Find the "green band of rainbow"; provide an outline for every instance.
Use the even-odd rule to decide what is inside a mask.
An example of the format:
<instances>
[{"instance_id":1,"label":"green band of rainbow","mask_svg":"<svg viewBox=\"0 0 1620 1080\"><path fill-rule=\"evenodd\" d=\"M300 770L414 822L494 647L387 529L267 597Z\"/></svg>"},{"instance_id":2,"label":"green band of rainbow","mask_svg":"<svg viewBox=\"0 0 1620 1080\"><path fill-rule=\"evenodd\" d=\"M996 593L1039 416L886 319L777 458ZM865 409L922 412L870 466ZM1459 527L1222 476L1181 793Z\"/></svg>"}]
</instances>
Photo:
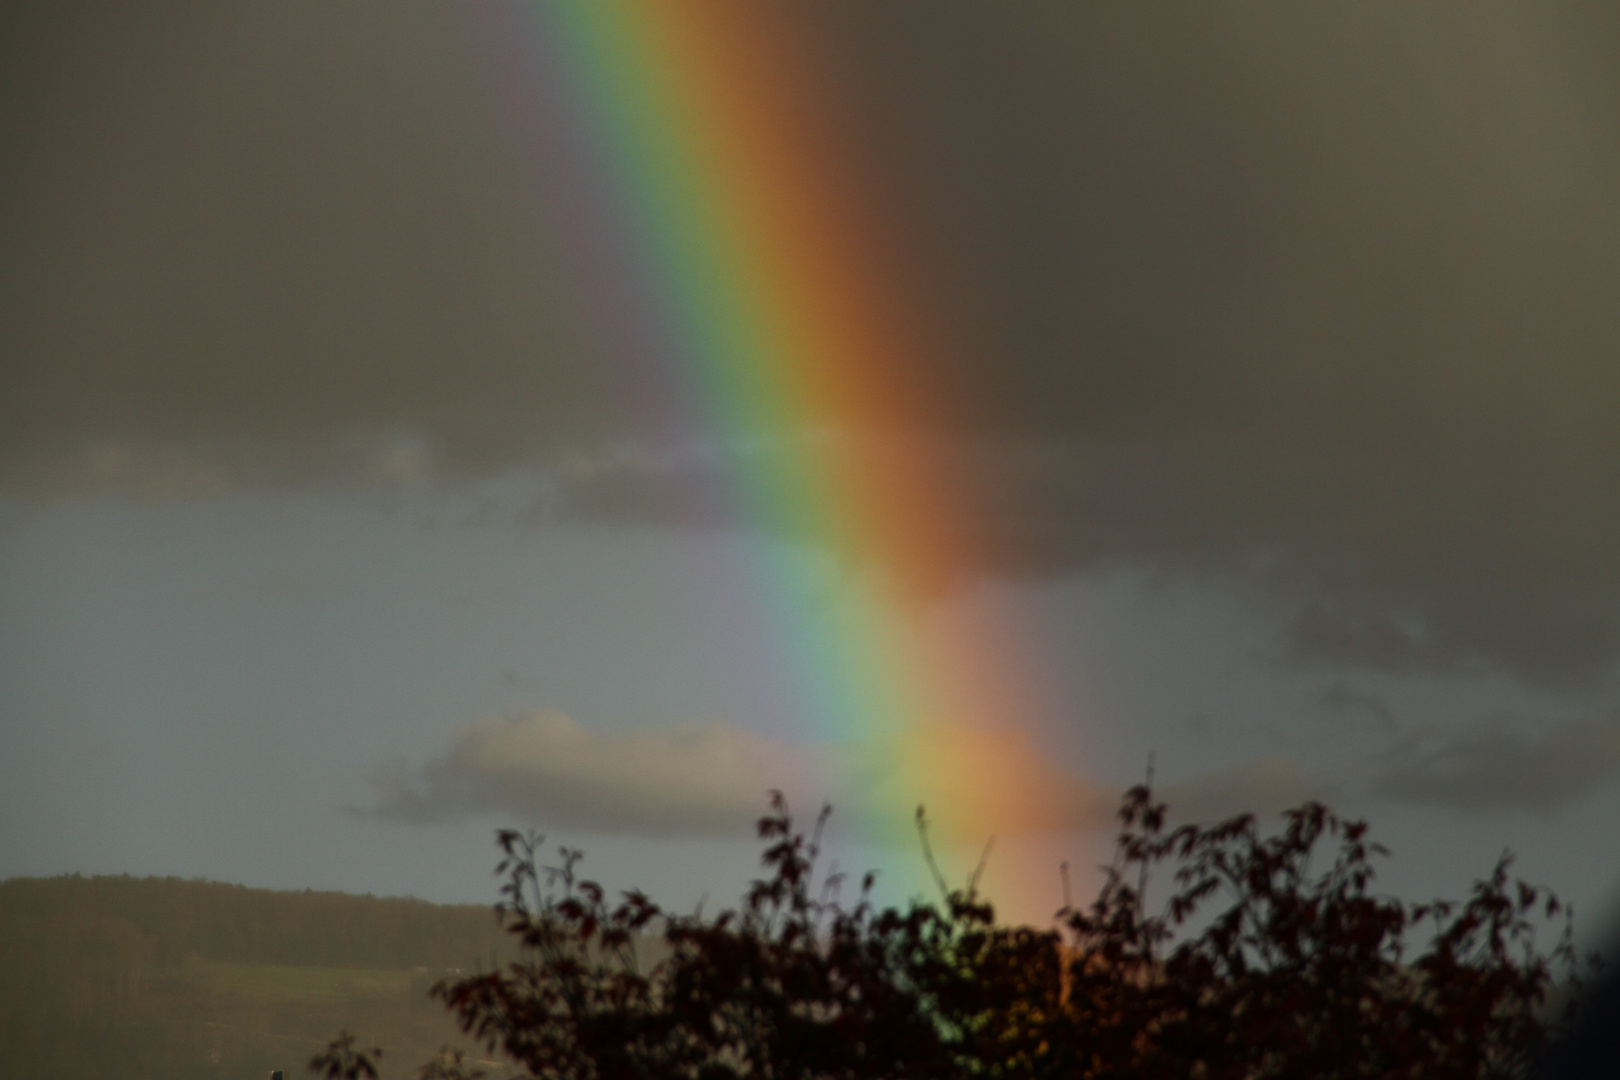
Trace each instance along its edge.
<instances>
[{"instance_id":1,"label":"green band of rainbow","mask_svg":"<svg viewBox=\"0 0 1620 1080\"><path fill-rule=\"evenodd\" d=\"M626 394L649 432L699 431L727 461L725 499L738 519L774 534L808 541L901 585L951 581L974 563L968 501L921 435L930 426L922 328L910 324L878 231L845 178L836 137L803 76L803 41L777 4L657 0L483 0L472 6L548 205ZM863 829L875 836L909 828L911 809L924 799L947 840L981 842L989 831L1061 825L1071 800L1033 749L1037 695L1006 626L925 635L859 588L807 605L802 561L761 559L749 582L768 610L818 740L886 746L851 782Z\"/></svg>"}]
</instances>

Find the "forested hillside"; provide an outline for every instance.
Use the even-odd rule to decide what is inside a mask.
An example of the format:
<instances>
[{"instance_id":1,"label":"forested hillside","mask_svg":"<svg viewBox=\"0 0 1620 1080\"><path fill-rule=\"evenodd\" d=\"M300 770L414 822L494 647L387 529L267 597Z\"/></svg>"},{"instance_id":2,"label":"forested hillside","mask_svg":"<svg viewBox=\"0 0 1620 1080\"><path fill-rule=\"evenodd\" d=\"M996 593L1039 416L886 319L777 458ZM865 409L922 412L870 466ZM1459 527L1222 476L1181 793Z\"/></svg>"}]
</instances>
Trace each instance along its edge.
<instances>
[{"instance_id":1,"label":"forested hillside","mask_svg":"<svg viewBox=\"0 0 1620 1080\"><path fill-rule=\"evenodd\" d=\"M200 881L75 876L0 882L0 1076L61 1080L218 1080L263 1078L278 1067L297 1077L312 1054L344 1027L388 1048L384 1076L409 1076L442 1044L460 1042L441 1005L428 999L427 988L446 974L489 968L508 949L490 908L317 892L282 892Z\"/></svg>"}]
</instances>

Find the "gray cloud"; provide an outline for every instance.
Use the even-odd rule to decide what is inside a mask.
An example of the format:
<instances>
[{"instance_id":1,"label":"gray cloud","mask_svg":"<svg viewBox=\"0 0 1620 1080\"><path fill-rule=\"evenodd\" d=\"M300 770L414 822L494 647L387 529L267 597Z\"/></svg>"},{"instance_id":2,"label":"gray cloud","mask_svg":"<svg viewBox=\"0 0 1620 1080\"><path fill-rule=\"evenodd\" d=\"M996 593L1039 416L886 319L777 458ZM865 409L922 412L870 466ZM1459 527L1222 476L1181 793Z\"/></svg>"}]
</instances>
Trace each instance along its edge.
<instances>
[{"instance_id":1,"label":"gray cloud","mask_svg":"<svg viewBox=\"0 0 1620 1080\"><path fill-rule=\"evenodd\" d=\"M1055 768L1023 733L950 727L890 732L858 744L835 746L771 740L721 723L611 734L591 732L566 715L541 709L474 723L459 732L445 751L418 768L396 760L369 777L373 801L360 814L413 825L489 814L554 827L649 836L745 836L764 808L768 790L782 790L801 808L828 800L870 840L914 844L912 809L926 805L937 841L976 848L988 837L1108 827L1119 804L1120 792ZM1213 820L1241 812L1271 814L1328 791L1323 778L1307 776L1292 762L1274 759L1192 777L1158 790L1178 820Z\"/></svg>"},{"instance_id":2,"label":"gray cloud","mask_svg":"<svg viewBox=\"0 0 1620 1080\"><path fill-rule=\"evenodd\" d=\"M1482 716L1459 725L1402 725L1382 697L1353 690L1346 682L1333 683L1317 700L1320 708L1342 715L1364 714L1389 737L1384 750L1305 768L1287 759L1263 759L1161 788L1161 794L1176 817L1186 820L1211 820L1239 812L1272 813L1311 799L1333 803L1353 798L1467 812L1496 811L1551 815L1620 779L1620 713L1544 722L1509 713Z\"/></svg>"},{"instance_id":3,"label":"gray cloud","mask_svg":"<svg viewBox=\"0 0 1620 1080\"><path fill-rule=\"evenodd\" d=\"M1340 682L1321 697L1323 707L1342 713L1363 712L1394 737L1382 752L1306 767L1286 758L1266 758L1159 787L1158 793L1176 820L1209 822L1240 813L1273 814L1313 799L1335 805L1348 800L1393 803L1464 812L1489 811L1551 815L1620 780L1620 714L1536 724L1518 715L1485 716L1458 726L1399 727L1382 698L1356 692Z\"/></svg>"},{"instance_id":4,"label":"gray cloud","mask_svg":"<svg viewBox=\"0 0 1620 1080\"><path fill-rule=\"evenodd\" d=\"M749 836L752 822L763 812L770 789L799 792L808 777L813 791L817 764L809 752L718 724L605 736L590 733L564 714L539 710L475 724L461 732L443 754L414 771L397 762L370 777L375 802L365 813L411 824L485 814L512 816L549 826L654 836L689 835Z\"/></svg>"},{"instance_id":5,"label":"gray cloud","mask_svg":"<svg viewBox=\"0 0 1620 1080\"><path fill-rule=\"evenodd\" d=\"M1294 762L1274 758L1254 761L1239 767L1201 775L1188 780L1164 786L1156 791L1173 818L1180 821L1211 822L1244 813L1270 815L1298 805L1310 798L1321 798L1323 793L1319 782L1307 777Z\"/></svg>"},{"instance_id":6,"label":"gray cloud","mask_svg":"<svg viewBox=\"0 0 1620 1080\"><path fill-rule=\"evenodd\" d=\"M254 575L241 583L240 589L247 594L284 600L294 600L306 598L314 594L321 587L319 583L304 573L284 568L276 568Z\"/></svg>"},{"instance_id":7,"label":"gray cloud","mask_svg":"<svg viewBox=\"0 0 1620 1080\"><path fill-rule=\"evenodd\" d=\"M745 836L765 808L767 792L781 789L800 807L828 801L855 818L869 839L914 843L912 810L925 804L942 843L980 845L986 835L1082 828L1108 821L1116 805L1115 794L1051 767L1021 733L936 727L926 733L897 730L855 745L789 744L718 723L611 734L593 733L562 713L542 709L480 722L463 729L444 752L416 769L395 761L370 776L373 801L360 813L402 823L425 823L477 815L508 816L549 826L654 836L693 835Z\"/></svg>"},{"instance_id":8,"label":"gray cloud","mask_svg":"<svg viewBox=\"0 0 1620 1080\"><path fill-rule=\"evenodd\" d=\"M939 2L802 7L829 106L844 112L853 167L914 253L915 292L941 346L924 375L943 408L918 438L945 455L982 532L980 573L1041 577L1119 563L1241 579L1285 614L1281 658L1400 672L1499 669L1548 687L1591 684L1620 656L1620 229L1620 17L1609 3L1304 5L1276 2L1169 10ZM11 4L0 27L0 136L8 166L0 186L0 485L13 495L114 490L161 499L413 476L484 477L672 435L638 429L577 313L577 295L460 15L477 5L290 2L273 6ZM724 522L723 489L703 462L568 473L559 512L624 524Z\"/></svg>"},{"instance_id":9,"label":"gray cloud","mask_svg":"<svg viewBox=\"0 0 1620 1080\"><path fill-rule=\"evenodd\" d=\"M1507 808L1549 814L1620 778L1620 717L1560 722L1531 731L1515 717L1485 719L1434 740L1399 746L1376 765L1370 793L1408 803L1468 810Z\"/></svg>"},{"instance_id":10,"label":"gray cloud","mask_svg":"<svg viewBox=\"0 0 1620 1080\"><path fill-rule=\"evenodd\" d=\"M1314 704L1323 711L1340 716L1361 716L1369 720L1376 727L1386 732L1395 732L1398 728L1398 722L1394 710L1386 698L1379 694L1356 690L1348 681L1341 679L1332 683L1317 696Z\"/></svg>"}]
</instances>

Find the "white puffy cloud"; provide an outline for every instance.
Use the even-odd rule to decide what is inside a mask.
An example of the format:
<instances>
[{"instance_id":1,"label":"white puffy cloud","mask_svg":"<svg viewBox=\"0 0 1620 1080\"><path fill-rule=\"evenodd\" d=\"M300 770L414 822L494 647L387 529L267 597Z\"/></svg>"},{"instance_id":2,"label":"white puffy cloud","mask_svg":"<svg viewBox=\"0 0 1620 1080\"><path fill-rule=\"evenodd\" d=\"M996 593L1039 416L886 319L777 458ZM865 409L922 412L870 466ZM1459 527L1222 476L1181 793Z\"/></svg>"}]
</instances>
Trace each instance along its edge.
<instances>
[{"instance_id":1,"label":"white puffy cloud","mask_svg":"<svg viewBox=\"0 0 1620 1080\"><path fill-rule=\"evenodd\" d=\"M458 734L448 749L415 771L397 764L372 774L374 803L367 813L404 822L425 822L476 814L495 814L551 826L655 836L692 835L747 836L773 788L796 793L814 785L819 764L808 751L716 723L616 734L593 734L562 713L542 709L475 723Z\"/></svg>"},{"instance_id":2,"label":"white puffy cloud","mask_svg":"<svg viewBox=\"0 0 1620 1080\"><path fill-rule=\"evenodd\" d=\"M1109 825L1121 793L1059 767L1028 737L1017 732L949 726L900 730L844 745L793 743L764 737L720 723L609 733L594 733L562 713L540 709L477 722L459 732L445 751L415 769L397 761L371 774L372 803L360 813L409 825L488 814L546 827L649 836L746 836L767 805L767 792L780 789L801 812L827 801L869 841L914 843L913 811L924 805L939 843L977 847L993 836L1065 832ZM1271 813L1323 793L1322 783L1285 760L1267 760L1166 785L1159 792L1179 820L1209 820L1243 812Z\"/></svg>"},{"instance_id":3,"label":"white puffy cloud","mask_svg":"<svg viewBox=\"0 0 1620 1080\"><path fill-rule=\"evenodd\" d=\"M372 803L362 814L407 823L424 823L475 815L498 815L549 827L652 836L745 836L766 807L768 791L781 790L802 810L830 800L842 815L855 817L867 838L910 842L915 807L925 805L942 843L982 843L985 835L1029 831L1062 831L1107 821L1115 795L1048 764L1028 739L1016 733L948 727L899 731L858 743L841 745L793 743L764 737L720 723L597 734L557 711L535 710L474 723L458 733L445 751L417 768L397 761L371 774Z\"/></svg>"}]
</instances>

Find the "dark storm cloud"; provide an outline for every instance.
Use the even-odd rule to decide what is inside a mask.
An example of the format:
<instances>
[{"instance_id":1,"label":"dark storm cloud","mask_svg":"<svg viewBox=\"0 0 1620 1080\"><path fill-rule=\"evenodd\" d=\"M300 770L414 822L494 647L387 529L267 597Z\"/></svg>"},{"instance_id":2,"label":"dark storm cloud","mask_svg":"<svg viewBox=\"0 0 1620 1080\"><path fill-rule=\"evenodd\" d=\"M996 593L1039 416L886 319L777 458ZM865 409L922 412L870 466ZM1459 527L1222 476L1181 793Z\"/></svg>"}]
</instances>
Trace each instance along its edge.
<instances>
[{"instance_id":1,"label":"dark storm cloud","mask_svg":"<svg viewBox=\"0 0 1620 1080\"><path fill-rule=\"evenodd\" d=\"M915 215L928 221L967 347L952 359L948 380L974 407L967 425L1007 440L976 462L1000 565L1039 574L1114 560L1250 577L1297 605L1282 655L1400 671L1504 667L1540 683L1576 683L1609 667L1620 644L1620 426L1612 420L1620 398L1620 156L1616 16L1609 6L1480 4L1214 5L1168 10L1042 5L987 19L982 8L949 5L928 21L897 5L842 8L874 62L859 64L873 129L897 146Z\"/></svg>"},{"instance_id":2,"label":"dark storm cloud","mask_svg":"<svg viewBox=\"0 0 1620 1080\"><path fill-rule=\"evenodd\" d=\"M460 5L417 2L293 3L7 4L0 41L5 169L0 181L0 364L0 474L13 491L87 486L170 497L236 486L274 487L377 472L396 438L424 438L450 468L501 469L558 444L601 435L607 419L568 316L567 286L540 239L535 209L468 40Z\"/></svg>"},{"instance_id":3,"label":"dark storm cloud","mask_svg":"<svg viewBox=\"0 0 1620 1080\"><path fill-rule=\"evenodd\" d=\"M1280 659L1407 671L1501 669L1542 685L1575 686L1603 675L1620 651L1620 423L1620 14L1603 3L1215 4L1186 7L930 3L806 7L830 107L842 110L872 189L916 254L919 293L947 346L931 374L949 408L933 433L980 510L988 572L1046 576L1117 563L1245 579L1290 611ZM397 474L399 439L420 440L416 470L454 478L604 451L636 436L615 417L502 119L452 4L13 5L0 38L5 85L0 467L12 491L135 490L163 496ZM622 522L691 521L702 469L662 467L567 472L561 504L570 514Z\"/></svg>"}]
</instances>

